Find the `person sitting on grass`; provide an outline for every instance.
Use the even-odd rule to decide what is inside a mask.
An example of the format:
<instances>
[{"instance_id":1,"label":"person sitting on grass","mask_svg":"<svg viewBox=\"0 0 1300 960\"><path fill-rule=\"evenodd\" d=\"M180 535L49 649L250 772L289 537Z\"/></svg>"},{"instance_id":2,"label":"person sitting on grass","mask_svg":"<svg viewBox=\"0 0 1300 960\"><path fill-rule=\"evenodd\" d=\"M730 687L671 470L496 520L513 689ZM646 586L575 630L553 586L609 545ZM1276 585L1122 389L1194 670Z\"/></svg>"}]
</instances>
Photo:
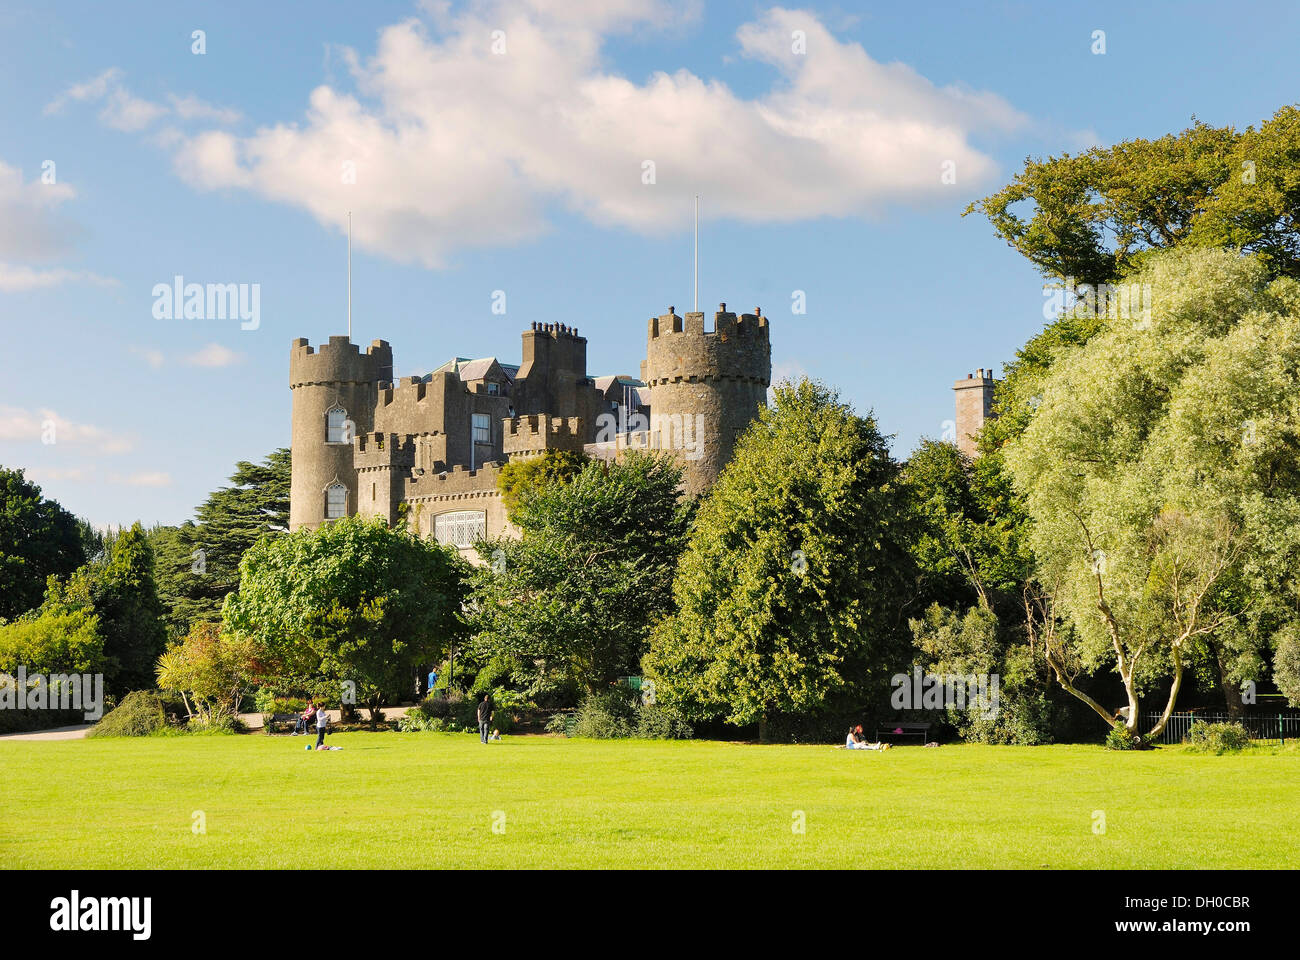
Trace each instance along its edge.
<instances>
[{"instance_id":1,"label":"person sitting on grass","mask_svg":"<svg viewBox=\"0 0 1300 960\"><path fill-rule=\"evenodd\" d=\"M887 750L891 745L887 743L878 742L874 743L869 743L866 739L861 725L857 725L851 729L846 739L845 748L850 749Z\"/></svg>"}]
</instances>

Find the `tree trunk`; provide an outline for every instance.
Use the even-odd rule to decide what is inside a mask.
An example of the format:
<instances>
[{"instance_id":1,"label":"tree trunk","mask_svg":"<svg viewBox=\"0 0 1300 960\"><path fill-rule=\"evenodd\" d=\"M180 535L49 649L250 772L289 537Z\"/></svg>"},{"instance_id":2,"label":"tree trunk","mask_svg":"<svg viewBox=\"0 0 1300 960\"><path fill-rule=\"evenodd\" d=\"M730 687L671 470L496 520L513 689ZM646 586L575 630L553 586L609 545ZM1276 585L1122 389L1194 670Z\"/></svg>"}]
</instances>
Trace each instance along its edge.
<instances>
[{"instance_id":1,"label":"tree trunk","mask_svg":"<svg viewBox=\"0 0 1300 960\"><path fill-rule=\"evenodd\" d=\"M765 712L760 716L759 723L759 741L766 744L768 737L767 723L768 724L766 712Z\"/></svg>"},{"instance_id":2,"label":"tree trunk","mask_svg":"<svg viewBox=\"0 0 1300 960\"><path fill-rule=\"evenodd\" d=\"M1212 653L1218 674L1220 689L1224 697L1227 710L1232 720L1239 720L1245 716L1245 710L1240 691L1232 684L1223 660L1221 645L1213 641L1209 641L1209 646Z\"/></svg>"},{"instance_id":3,"label":"tree trunk","mask_svg":"<svg viewBox=\"0 0 1300 960\"><path fill-rule=\"evenodd\" d=\"M1174 677L1167 703L1160 719L1156 725L1145 737L1148 741L1153 740L1162 734L1174 709L1181 684L1183 673L1183 666L1181 658L1181 648L1176 644L1172 649L1174 668Z\"/></svg>"}]
</instances>

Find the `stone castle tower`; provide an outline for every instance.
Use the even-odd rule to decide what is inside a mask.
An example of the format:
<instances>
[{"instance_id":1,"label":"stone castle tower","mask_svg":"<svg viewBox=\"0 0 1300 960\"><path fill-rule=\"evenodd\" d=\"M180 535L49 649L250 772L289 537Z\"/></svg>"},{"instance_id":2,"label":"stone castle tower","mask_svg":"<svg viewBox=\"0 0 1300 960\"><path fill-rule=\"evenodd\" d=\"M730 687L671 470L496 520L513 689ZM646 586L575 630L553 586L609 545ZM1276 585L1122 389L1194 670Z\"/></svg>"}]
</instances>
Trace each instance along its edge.
<instances>
[{"instance_id":1,"label":"stone castle tower","mask_svg":"<svg viewBox=\"0 0 1300 960\"><path fill-rule=\"evenodd\" d=\"M978 454L976 437L986 421L994 416L992 407L995 383L992 369L986 370L981 368L965 379L956 381L954 388L956 400L955 442L961 452L972 458Z\"/></svg>"},{"instance_id":2,"label":"stone castle tower","mask_svg":"<svg viewBox=\"0 0 1300 960\"><path fill-rule=\"evenodd\" d=\"M705 333L703 312L687 312L683 318L670 306L669 313L649 320L646 360L642 366L642 378L650 390L650 446L677 451L685 470L685 489L693 496L710 487L732 455L735 441L765 403L771 372L769 327L760 310L739 317L722 303L715 314L714 331Z\"/></svg>"},{"instance_id":3,"label":"stone castle tower","mask_svg":"<svg viewBox=\"0 0 1300 960\"><path fill-rule=\"evenodd\" d=\"M374 429L375 396L379 385L392 381L392 349L386 341L376 339L364 353L345 336L333 336L315 352L304 337L291 344L290 383L292 394L292 449L290 529L312 524L324 518L327 492L332 484L341 484L351 502L344 507L350 513L356 510L357 475L354 460L353 439Z\"/></svg>"}]
</instances>

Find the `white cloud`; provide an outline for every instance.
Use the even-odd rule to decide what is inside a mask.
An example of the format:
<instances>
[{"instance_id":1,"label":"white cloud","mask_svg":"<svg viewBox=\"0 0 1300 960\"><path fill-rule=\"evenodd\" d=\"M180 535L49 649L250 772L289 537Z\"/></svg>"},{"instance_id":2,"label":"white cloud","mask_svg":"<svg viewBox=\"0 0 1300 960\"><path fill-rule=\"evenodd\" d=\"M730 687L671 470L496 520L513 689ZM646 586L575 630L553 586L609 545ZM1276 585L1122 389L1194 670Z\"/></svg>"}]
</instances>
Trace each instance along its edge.
<instances>
[{"instance_id":1,"label":"white cloud","mask_svg":"<svg viewBox=\"0 0 1300 960\"><path fill-rule=\"evenodd\" d=\"M183 96L168 94L169 105L159 103L135 96L124 83L122 71L114 66L82 84L75 84L46 106L45 114L59 113L70 101L102 104L99 116L101 122L112 128L126 132L134 132L146 129L163 117L171 116L184 120L209 121L224 125L235 123L243 117L238 110L213 106L191 95Z\"/></svg>"},{"instance_id":2,"label":"white cloud","mask_svg":"<svg viewBox=\"0 0 1300 960\"><path fill-rule=\"evenodd\" d=\"M57 207L76 196L74 187L57 181L57 166L52 171L56 182L46 183L39 178L25 183L21 169L0 162L0 258L14 257L26 260L46 260L63 254L70 248L80 231L78 225L59 214Z\"/></svg>"},{"instance_id":3,"label":"white cloud","mask_svg":"<svg viewBox=\"0 0 1300 960\"><path fill-rule=\"evenodd\" d=\"M702 193L704 215L750 222L788 222L830 216L862 216L893 202L926 202L953 190L941 182L942 165L951 162L961 185L979 184L995 174L993 160L970 143L973 136L1014 130L1027 118L993 93L936 86L907 65L877 63L858 44L840 42L812 13L775 8L737 30L740 55L775 68L771 87L752 99L686 69L656 73L641 83L608 71L602 59L602 41L610 32L665 27L682 18L681 9L651 0L612 3L517 0L479 3L454 14L442 2L426 4L435 30L414 19L385 28L370 59L344 51L357 91L316 87L301 120L261 128L248 137L214 130L184 139L174 155L178 174L201 188L238 187L311 212L319 221L343 229L352 209L354 243L397 260L439 267L458 248L516 243L546 231L548 205L559 202L599 224L643 230L671 229L689 221L692 194ZM807 54L791 53L792 33L806 34ZM655 185L642 183L645 161L655 163ZM493 31L504 33L505 53L493 53Z\"/></svg>"},{"instance_id":4,"label":"white cloud","mask_svg":"<svg viewBox=\"0 0 1300 960\"><path fill-rule=\"evenodd\" d=\"M194 366L217 368L229 366L242 361L242 355L216 343L210 343L198 351L185 357L185 362Z\"/></svg>"},{"instance_id":5,"label":"white cloud","mask_svg":"<svg viewBox=\"0 0 1300 960\"><path fill-rule=\"evenodd\" d=\"M80 282L91 283L103 286L115 286L119 285L117 280L86 271L71 270L62 268L44 269L36 269L31 267L0 262L0 292L12 293L52 287L70 283Z\"/></svg>"},{"instance_id":6,"label":"white cloud","mask_svg":"<svg viewBox=\"0 0 1300 960\"><path fill-rule=\"evenodd\" d=\"M56 447L88 447L105 454L118 454L128 452L135 448L135 438L127 434L91 425L72 421L47 408L32 410L10 406L0 406L0 441L9 441L38 443Z\"/></svg>"}]
</instances>

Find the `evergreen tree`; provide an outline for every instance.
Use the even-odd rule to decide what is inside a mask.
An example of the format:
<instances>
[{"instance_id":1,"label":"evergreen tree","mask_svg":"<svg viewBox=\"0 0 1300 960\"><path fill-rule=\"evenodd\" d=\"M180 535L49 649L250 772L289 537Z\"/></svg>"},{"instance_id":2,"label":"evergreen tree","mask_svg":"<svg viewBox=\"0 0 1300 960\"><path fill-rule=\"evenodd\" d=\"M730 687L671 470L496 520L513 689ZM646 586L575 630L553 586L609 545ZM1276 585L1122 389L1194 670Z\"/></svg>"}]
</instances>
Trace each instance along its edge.
<instances>
[{"instance_id":1,"label":"evergreen tree","mask_svg":"<svg viewBox=\"0 0 1300 960\"><path fill-rule=\"evenodd\" d=\"M159 594L164 603L169 631L175 639L186 635L194 622L219 622L224 598L238 588L240 560L245 552L264 535L287 531L291 467L290 450L282 448L271 453L261 464L239 461L228 485L212 493L196 511L197 522L188 521L176 527L157 527L149 533L156 555Z\"/></svg>"}]
</instances>

